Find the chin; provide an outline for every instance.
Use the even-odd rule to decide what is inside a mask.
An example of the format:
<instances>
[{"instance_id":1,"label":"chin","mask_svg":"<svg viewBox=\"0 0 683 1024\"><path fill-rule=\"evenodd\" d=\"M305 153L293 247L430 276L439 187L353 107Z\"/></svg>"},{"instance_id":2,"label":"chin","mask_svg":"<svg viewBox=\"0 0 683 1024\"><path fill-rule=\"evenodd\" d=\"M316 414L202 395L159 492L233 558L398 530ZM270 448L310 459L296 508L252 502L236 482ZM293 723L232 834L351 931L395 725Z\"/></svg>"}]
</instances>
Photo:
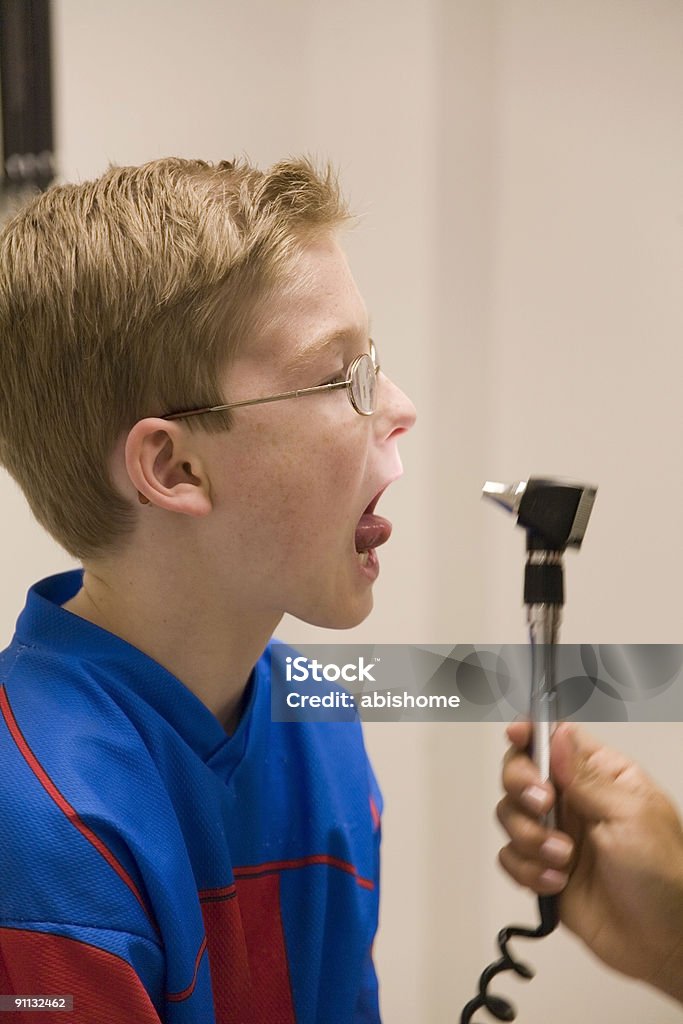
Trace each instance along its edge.
<instances>
[{"instance_id":1,"label":"chin","mask_svg":"<svg viewBox=\"0 0 683 1024\"><path fill-rule=\"evenodd\" d=\"M303 613L295 616L308 624L322 628L343 630L352 628L361 624L368 616L373 608L374 602L371 590L368 590L362 601L357 601L347 606L339 605L326 609L319 607L311 613Z\"/></svg>"}]
</instances>

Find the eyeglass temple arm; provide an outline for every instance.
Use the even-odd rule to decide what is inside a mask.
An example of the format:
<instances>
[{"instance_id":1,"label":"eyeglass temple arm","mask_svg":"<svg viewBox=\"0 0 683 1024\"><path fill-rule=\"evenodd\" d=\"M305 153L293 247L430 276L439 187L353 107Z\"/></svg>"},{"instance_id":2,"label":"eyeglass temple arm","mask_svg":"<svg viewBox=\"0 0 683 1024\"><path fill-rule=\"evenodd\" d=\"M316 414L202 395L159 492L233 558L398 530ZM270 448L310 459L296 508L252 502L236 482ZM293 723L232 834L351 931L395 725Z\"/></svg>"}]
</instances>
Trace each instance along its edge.
<instances>
[{"instance_id":1,"label":"eyeglass temple arm","mask_svg":"<svg viewBox=\"0 0 683 1024\"><path fill-rule=\"evenodd\" d=\"M203 408L186 412L179 412L162 415L160 418L167 420L174 420L216 411L226 411L236 408L270 403L282 400L291 399L323 391L329 391L347 387L351 383L350 379L343 381L301 389L272 396L241 401L234 403Z\"/></svg>"}]
</instances>

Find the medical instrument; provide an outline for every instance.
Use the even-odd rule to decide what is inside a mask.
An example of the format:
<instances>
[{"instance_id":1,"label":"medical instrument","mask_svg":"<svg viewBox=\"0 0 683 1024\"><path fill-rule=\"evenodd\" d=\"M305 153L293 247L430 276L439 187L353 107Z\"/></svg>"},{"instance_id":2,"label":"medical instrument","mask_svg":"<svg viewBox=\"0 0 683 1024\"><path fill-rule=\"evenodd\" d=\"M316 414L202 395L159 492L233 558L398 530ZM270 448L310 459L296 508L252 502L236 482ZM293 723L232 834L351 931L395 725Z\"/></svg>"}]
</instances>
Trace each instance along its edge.
<instances>
[{"instance_id":1,"label":"medical instrument","mask_svg":"<svg viewBox=\"0 0 683 1024\"><path fill-rule=\"evenodd\" d=\"M531 477L528 481L509 484L486 481L482 494L517 516L517 524L525 529L527 558L525 569L524 592L531 652L531 680L530 713L532 736L530 751L542 781L550 781L550 746L557 715L556 663L562 607L564 603L563 555L567 547L581 548L598 488L585 484ZM525 979L533 978L533 970L513 957L509 949L509 941L515 937L538 938L548 935L556 928L559 919L558 900L556 896L539 896L540 924L535 928L512 926L503 928L496 937L502 957L486 968L480 977L478 994L463 1009L459 1024L470 1024L474 1013L481 1008L487 1009L498 1021L514 1021L517 1012L507 1000L488 991L490 983L500 973L511 969ZM542 819L547 828L558 827L554 809Z\"/></svg>"}]
</instances>

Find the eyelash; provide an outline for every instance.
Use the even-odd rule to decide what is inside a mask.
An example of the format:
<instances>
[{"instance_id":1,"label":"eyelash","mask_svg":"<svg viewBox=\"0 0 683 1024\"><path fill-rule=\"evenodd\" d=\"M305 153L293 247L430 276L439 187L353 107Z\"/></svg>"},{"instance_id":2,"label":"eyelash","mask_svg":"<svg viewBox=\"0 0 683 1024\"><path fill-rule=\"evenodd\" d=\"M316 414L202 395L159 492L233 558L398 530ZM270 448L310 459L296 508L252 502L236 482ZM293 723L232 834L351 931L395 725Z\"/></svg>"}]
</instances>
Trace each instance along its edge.
<instances>
[{"instance_id":1,"label":"eyelash","mask_svg":"<svg viewBox=\"0 0 683 1024\"><path fill-rule=\"evenodd\" d=\"M345 382L346 378L346 374L341 370L337 375L324 381L322 386L328 385Z\"/></svg>"}]
</instances>

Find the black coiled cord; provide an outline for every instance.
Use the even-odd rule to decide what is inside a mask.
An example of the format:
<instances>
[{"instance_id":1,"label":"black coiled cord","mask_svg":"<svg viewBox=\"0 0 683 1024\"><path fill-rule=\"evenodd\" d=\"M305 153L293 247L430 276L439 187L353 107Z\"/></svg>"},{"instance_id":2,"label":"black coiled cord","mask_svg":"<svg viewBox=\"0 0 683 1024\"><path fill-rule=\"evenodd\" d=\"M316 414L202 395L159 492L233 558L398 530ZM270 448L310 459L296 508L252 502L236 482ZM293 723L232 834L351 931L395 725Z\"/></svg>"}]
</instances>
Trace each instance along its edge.
<instances>
[{"instance_id":1,"label":"black coiled cord","mask_svg":"<svg viewBox=\"0 0 683 1024\"><path fill-rule=\"evenodd\" d=\"M498 933L497 940L502 957L485 968L479 979L479 992L463 1009L459 1024L470 1024L473 1014L479 1009L485 1009L498 1020L508 1022L516 1019L516 1010L506 999L488 992L489 985L497 975L505 971L511 970L527 980L534 976L534 971L525 964L514 959L508 948L509 941L514 937L533 938L541 938L551 933L557 925L559 918L558 901L556 897L539 897L540 923L536 929L518 926L507 926Z\"/></svg>"}]
</instances>

